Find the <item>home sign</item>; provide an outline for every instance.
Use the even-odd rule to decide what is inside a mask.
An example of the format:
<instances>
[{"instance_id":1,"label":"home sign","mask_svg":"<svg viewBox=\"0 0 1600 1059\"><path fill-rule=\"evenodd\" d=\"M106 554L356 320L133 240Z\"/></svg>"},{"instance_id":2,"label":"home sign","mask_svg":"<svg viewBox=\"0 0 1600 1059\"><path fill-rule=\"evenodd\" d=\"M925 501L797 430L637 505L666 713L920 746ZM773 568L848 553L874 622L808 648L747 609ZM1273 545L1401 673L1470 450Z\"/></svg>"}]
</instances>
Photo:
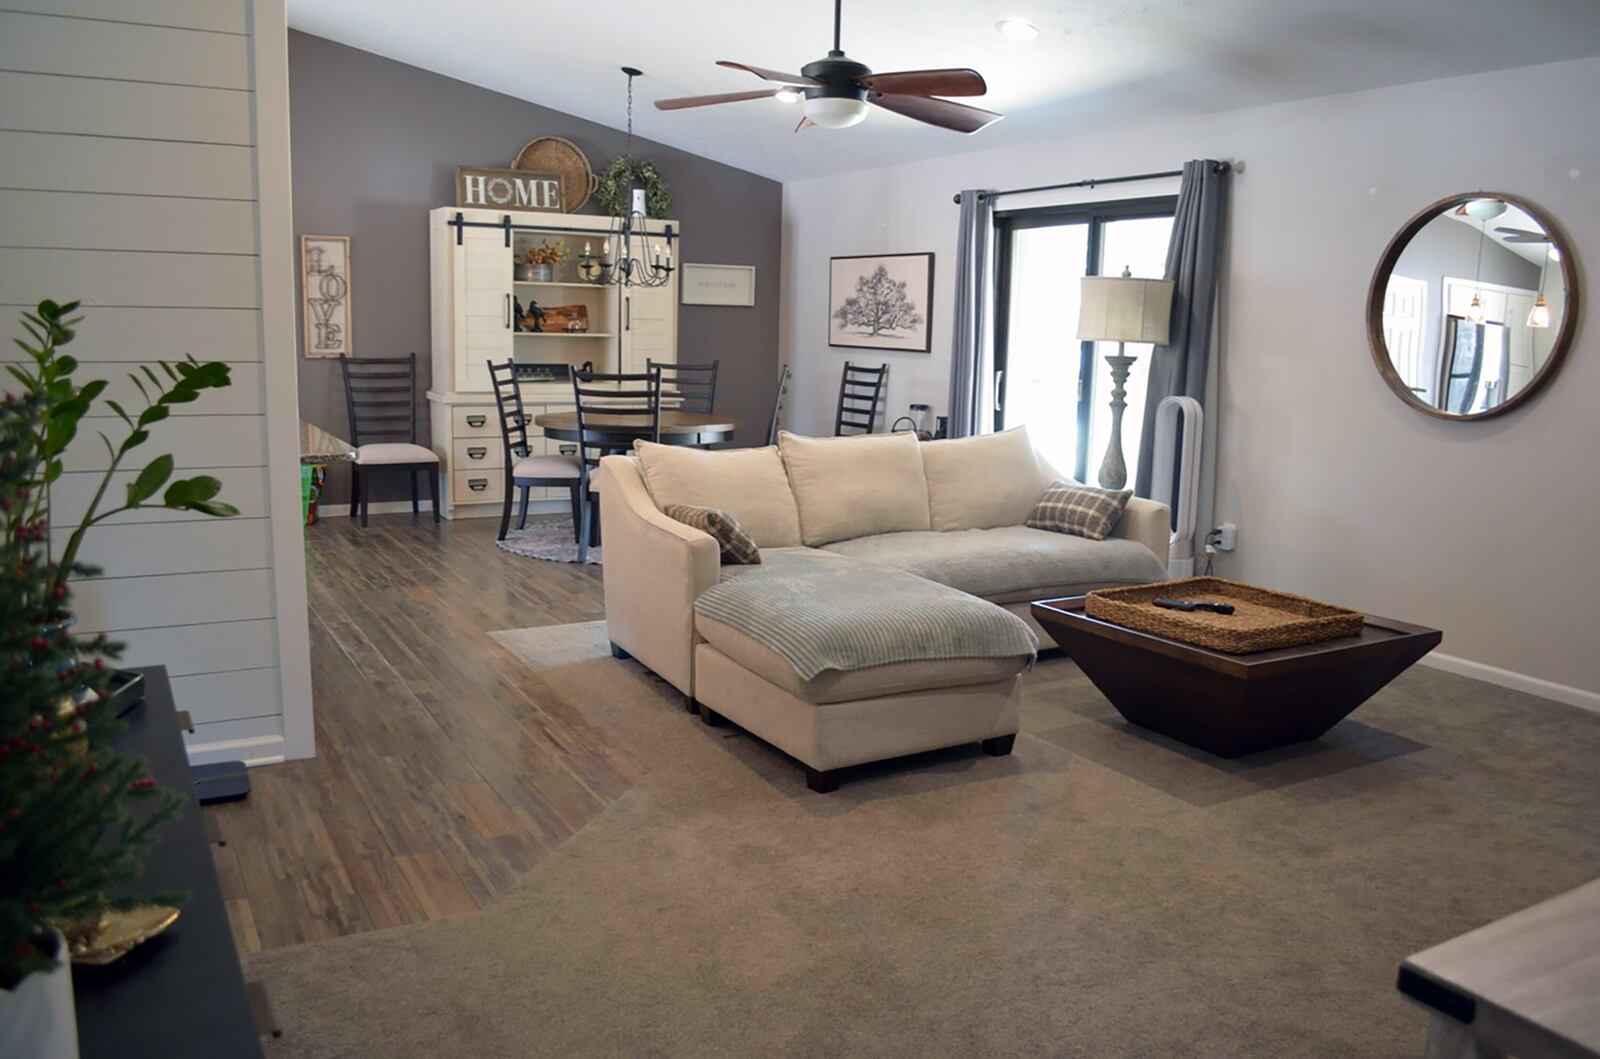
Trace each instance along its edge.
<instances>
[{"instance_id":1,"label":"home sign","mask_svg":"<svg viewBox=\"0 0 1600 1059\"><path fill-rule=\"evenodd\" d=\"M513 210L528 210L564 212L561 176L557 173L514 169L456 167L456 205Z\"/></svg>"}]
</instances>

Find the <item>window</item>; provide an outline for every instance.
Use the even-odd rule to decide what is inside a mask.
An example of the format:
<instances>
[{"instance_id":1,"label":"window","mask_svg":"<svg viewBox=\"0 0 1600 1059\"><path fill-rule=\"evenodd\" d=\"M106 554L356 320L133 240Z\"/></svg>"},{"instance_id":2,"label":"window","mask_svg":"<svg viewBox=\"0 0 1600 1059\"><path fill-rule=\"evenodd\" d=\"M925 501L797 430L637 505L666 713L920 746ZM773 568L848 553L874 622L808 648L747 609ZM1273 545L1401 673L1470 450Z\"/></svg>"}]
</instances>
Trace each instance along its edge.
<instances>
[{"instance_id":1,"label":"window","mask_svg":"<svg viewBox=\"0 0 1600 1059\"><path fill-rule=\"evenodd\" d=\"M997 279L994 355L994 430L1025 424L1036 447L1058 470L1092 484L1110 438L1110 371L1103 356L1115 353L1115 344L1077 341L1080 280L1084 275L1120 275L1125 266L1137 277L1163 276L1176 199L1166 197L996 213ZM1151 346L1128 344L1125 353L1137 357L1127 384L1123 445L1128 467L1136 467Z\"/></svg>"}]
</instances>

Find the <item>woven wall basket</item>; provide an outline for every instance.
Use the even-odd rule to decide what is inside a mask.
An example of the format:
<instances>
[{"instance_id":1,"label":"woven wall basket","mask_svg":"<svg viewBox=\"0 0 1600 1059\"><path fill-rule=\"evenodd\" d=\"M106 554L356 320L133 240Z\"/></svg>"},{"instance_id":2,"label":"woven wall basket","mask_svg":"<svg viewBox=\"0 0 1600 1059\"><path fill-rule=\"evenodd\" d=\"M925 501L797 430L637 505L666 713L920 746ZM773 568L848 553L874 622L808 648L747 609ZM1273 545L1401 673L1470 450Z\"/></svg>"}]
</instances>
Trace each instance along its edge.
<instances>
[{"instance_id":1,"label":"woven wall basket","mask_svg":"<svg viewBox=\"0 0 1600 1059\"><path fill-rule=\"evenodd\" d=\"M1243 654L1302 645L1361 633L1365 618L1362 613L1299 596L1212 577L1196 577L1127 588L1098 590L1088 593L1083 607L1089 616L1121 626L1226 653ZM1153 606L1156 598L1228 603L1235 607L1235 614L1223 615L1205 611L1184 612Z\"/></svg>"},{"instance_id":2,"label":"woven wall basket","mask_svg":"<svg viewBox=\"0 0 1600 1059\"><path fill-rule=\"evenodd\" d=\"M529 141L512 162L512 168L557 173L561 177L564 212L573 213L578 211L594 193L600 180L592 170L586 156L575 144L561 137L545 136Z\"/></svg>"}]
</instances>

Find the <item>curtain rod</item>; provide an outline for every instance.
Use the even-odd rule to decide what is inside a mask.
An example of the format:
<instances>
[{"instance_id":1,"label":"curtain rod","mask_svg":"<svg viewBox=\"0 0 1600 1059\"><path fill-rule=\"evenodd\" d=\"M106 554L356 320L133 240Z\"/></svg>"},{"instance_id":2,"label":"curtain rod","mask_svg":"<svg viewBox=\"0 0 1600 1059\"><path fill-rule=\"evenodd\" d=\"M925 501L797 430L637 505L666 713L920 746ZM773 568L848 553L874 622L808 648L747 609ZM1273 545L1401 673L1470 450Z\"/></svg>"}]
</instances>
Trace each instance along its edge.
<instances>
[{"instance_id":1,"label":"curtain rod","mask_svg":"<svg viewBox=\"0 0 1600 1059\"><path fill-rule=\"evenodd\" d=\"M978 191L978 199L992 199L1005 196L1047 191L1081 188L1093 188L1097 186L1162 179L1182 176L1182 169L1173 171L1165 171L1104 178L1093 178L1071 182L995 191ZM1230 172L1233 167L1230 162L1222 161L1215 164L1213 171L1220 174ZM959 205L960 197L959 193L953 196L953 201Z\"/></svg>"}]
</instances>

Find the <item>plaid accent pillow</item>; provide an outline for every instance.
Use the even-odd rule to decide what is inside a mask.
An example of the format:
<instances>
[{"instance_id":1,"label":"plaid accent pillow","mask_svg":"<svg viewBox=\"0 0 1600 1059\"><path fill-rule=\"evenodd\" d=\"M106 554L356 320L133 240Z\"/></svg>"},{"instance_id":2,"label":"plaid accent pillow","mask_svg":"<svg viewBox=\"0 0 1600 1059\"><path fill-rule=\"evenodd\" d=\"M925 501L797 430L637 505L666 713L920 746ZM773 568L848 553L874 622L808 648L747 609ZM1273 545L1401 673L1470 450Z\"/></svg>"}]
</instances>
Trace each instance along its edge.
<instances>
[{"instance_id":1,"label":"plaid accent pillow","mask_svg":"<svg viewBox=\"0 0 1600 1059\"><path fill-rule=\"evenodd\" d=\"M1027 527L1081 536L1093 540L1104 540L1115 527L1132 494L1132 490L1110 490L1087 486L1068 480L1055 480L1026 520Z\"/></svg>"},{"instance_id":2,"label":"plaid accent pillow","mask_svg":"<svg viewBox=\"0 0 1600 1059\"><path fill-rule=\"evenodd\" d=\"M761 563L760 553L755 543L735 517L719 509L685 504L669 504L662 511L669 518L707 533L718 542L721 552L721 563L729 565L757 565Z\"/></svg>"}]
</instances>

